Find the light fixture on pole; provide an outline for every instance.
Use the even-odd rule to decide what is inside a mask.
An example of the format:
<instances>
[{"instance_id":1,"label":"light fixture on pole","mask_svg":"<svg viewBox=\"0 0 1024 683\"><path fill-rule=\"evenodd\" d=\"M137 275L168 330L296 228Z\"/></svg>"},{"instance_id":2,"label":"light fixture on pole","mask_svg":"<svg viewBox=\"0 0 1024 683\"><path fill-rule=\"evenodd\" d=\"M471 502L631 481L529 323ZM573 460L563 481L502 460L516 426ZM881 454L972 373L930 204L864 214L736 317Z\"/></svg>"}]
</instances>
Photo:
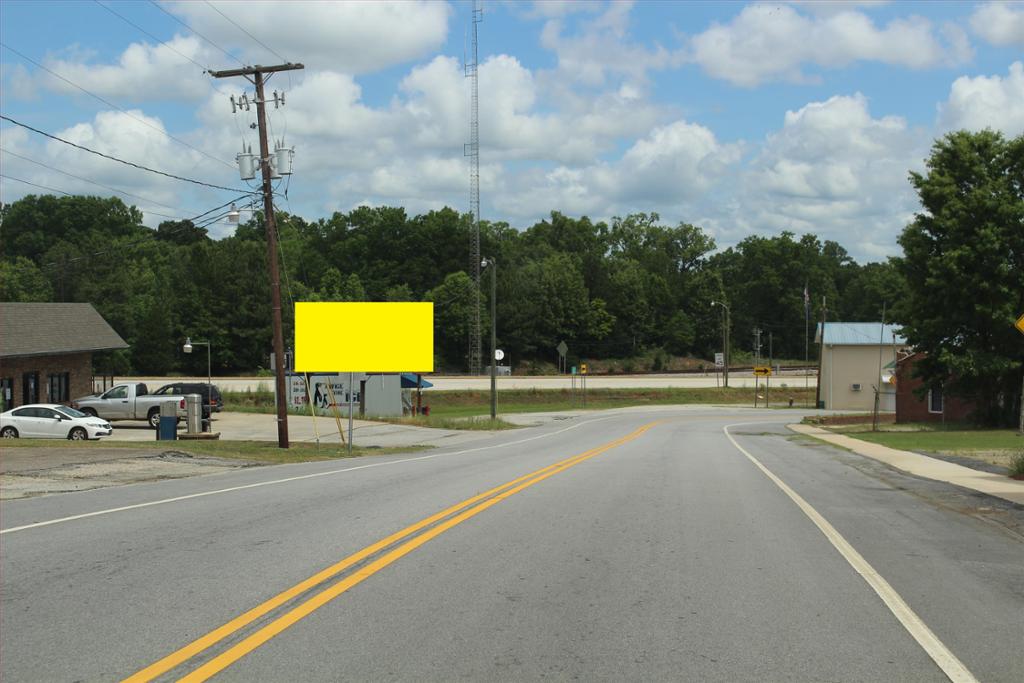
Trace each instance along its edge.
<instances>
[{"instance_id":1,"label":"light fixture on pole","mask_svg":"<svg viewBox=\"0 0 1024 683\"><path fill-rule=\"evenodd\" d=\"M192 341L190 337L187 337L182 349L184 353L191 354L193 350L193 345L204 345L207 347L208 383L208 390L206 400L211 419L212 417L213 406L212 387L211 362L210 343L207 341Z\"/></svg>"},{"instance_id":2,"label":"light fixture on pole","mask_svg":"<svg viewBox=\"0 0 1024 683\"><path fill-rule=\"evenodd\" d=\"M725 312L725 324L723 330L724 362L725 361L723 377L724 377L724 387L728 388L729 364L729 338L730 316L730 309L728 305L723 302L717 301L712 301L711 306L721 306Z\"/></svg>"},{"instance_id":3,"label":"light fixture on pole","mask_svg":"<svg viewBox=\"0 0 1024 683\"><path fill-rule=\"evenodd\" d=\"M496 393L496 365L498 358L498 353L496 345L496 263L494 258L481 260L481 267L485 268L489 267L491 271L491 334L490 367L491 413L491 420L496 419L497 408Z\"/></svg>"}]
</instances>

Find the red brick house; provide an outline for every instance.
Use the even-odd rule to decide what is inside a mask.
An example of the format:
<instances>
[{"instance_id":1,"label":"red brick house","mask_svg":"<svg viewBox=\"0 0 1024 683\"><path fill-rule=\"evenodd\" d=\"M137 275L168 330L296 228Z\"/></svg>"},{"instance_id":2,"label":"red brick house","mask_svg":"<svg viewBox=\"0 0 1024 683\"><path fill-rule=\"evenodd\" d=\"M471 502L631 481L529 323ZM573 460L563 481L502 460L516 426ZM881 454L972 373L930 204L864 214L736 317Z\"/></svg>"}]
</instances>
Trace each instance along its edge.
<instances>
[{"instance_id":1,"label":"red brick house","mask_svg":"<svg viewBox=\"0 0 1024 683\"><path fill-rule=\"evenodd\" d=\"M0 404L3 410L30 403L58 403L69 404L72 398L92 393L92 356L94 352L129 348L125 342L89 303L5 303L0 303Z\"/></svg>"},{"instance_id":2,"label":"red brick house","mask_svg":"<svg viewBox=\"0 0 1024 683\"><path fill-rule=\"evenodd\" d=\"M956 422L966 420L976 408L972 402L944 394L941 389L930 389L920 399L915 392L924 385L921 379L913 376L916 364L925 354L921 353L912 353L897 359L896 366L896 423L919 422L940 422L945 421Z\"/></svg>"}]
</instances>

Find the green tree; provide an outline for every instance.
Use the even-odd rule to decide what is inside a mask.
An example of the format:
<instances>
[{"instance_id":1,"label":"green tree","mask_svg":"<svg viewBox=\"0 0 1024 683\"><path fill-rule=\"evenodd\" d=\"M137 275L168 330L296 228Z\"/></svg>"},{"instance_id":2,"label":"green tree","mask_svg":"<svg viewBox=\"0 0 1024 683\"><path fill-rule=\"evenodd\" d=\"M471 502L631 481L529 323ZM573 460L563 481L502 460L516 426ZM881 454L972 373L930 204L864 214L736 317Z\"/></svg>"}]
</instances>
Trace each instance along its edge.
<instances>
[{"instance_id":1,"label":"green tree","mask_svg":"<svg viewBox=\"0 0 1024 683\"><path fill-rule=\"evenodd\" d=\"M0 261L0 300L8 302L46 302L52 300L52 287L42 271L29 259L18 255L13 261Z\"/></svg>"},{"instance_id":2,"label":"green tree","mask_svg":"<svg viewBox=\"0 0 1024 683\"><path fill-rule=\"evenodd\" d=\"M952 132L934 143L925 174L909 174L923 209L904 230L899 240L905 255L896 262L907 283L907 297L897 316L910 344L928 354L916 367L928 386L943 385L946 392L975 400L978 407L977 419L985 424L1012 423L1024 371L1024 345L1013 325L1014 319L1024 311L1024 135L1008 140L999 133L986 130L974 133L965 131Z\"/></svg>"},{"instance_id":3,"label":"green tree","mask_svg":"<svg viewBox=\"0 0 1024 683\"><path fill-rule=\"evenodd\" d=\"M471 323L474 318L475 287L471 278L463 270L448 275L441 284L426 293L424 300L434 302L434 324L435 332L434 345L435 355L440 361L436 370L442 367L465 370L468 365L467 357L470 328Z\"/></svg>"}]
</instances>

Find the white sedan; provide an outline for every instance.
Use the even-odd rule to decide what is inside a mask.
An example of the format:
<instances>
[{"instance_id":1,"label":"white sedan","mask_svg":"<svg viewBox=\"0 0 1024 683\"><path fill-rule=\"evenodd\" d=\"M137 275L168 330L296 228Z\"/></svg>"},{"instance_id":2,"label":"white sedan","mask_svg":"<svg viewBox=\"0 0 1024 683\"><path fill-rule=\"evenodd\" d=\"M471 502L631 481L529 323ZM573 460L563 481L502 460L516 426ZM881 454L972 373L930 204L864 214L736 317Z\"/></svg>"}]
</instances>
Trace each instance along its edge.
<instances>
[{"instance_id":1,"label":"white sedan","mask_svg":"<svg viewBox=\"0 0 1024 683\"><path fill-rule=\"evenodd\" d=\"M98 439L103 436L109 436L112 432L112 426L105 420L60 404L30 404L0 413L0 438L66 438L72 440Z\"/></svg>"}]
</instances>

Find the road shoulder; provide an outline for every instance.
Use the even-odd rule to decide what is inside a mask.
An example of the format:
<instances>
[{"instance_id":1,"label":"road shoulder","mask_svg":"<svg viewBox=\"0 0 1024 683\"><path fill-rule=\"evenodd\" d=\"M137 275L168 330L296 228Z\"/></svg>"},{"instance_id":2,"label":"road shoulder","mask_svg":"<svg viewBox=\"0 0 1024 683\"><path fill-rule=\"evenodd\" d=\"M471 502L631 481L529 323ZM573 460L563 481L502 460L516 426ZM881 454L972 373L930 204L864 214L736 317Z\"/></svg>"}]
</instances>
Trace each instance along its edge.
<instances>
[{"instance_id":1,"label":"road shoulder","mask_svg":"<svg viewBox=\"0 0 1024 683\"><path fill-rule=\"evenodd\" d=\"M916 453L894 449L847 436L833 433L819 427L800 424L789 424L789 429L800 434L810 436L876 460L913 475L946 482L993 496L1024 506L1024 482L1014 480L1007 477L973 469Z\"/></svg>"}]
</instances>

